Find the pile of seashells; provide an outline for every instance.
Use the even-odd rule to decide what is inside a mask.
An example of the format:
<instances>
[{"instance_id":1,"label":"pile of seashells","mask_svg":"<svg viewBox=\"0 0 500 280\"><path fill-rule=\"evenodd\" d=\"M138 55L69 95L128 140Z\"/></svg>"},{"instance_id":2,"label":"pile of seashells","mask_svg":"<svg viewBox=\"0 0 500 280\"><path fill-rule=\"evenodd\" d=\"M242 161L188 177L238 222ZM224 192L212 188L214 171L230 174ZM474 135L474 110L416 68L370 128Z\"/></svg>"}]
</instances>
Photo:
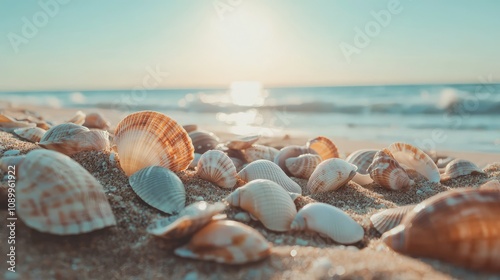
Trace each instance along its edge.
<instances>
[{"instance_id":1,"label":"pile of seashells","mask_svg":"<svg viewBox=\"0 0 500 280\"><path fill-rule=\"evenodd\" d=\"M0 169L13 164L18 165L18 215L26 225L39 231L60 235L80 234L115 225L115 218L101 185L89 172L68 156L82 151L95 150L113 150L118 156L121 169L128 177L131 188L146 204L172 216L154 221L147 229L150 234L168 240L190 237L189 243L175 250L177 256L232 264L240 264L262 260L271 254L272 246L257 230L239 222L227 220L223 213L226 207L239 207L269 230L277 232L298 231L312 231L341 244L355 244L365 237L364 228L340 209L326 203L310 203L298 210L293 201L302 195L302 189L290 176L308 180L307 191L311 194L336 191L350 181L365 185L374 182L388 190L403 191L422 178L436 184L464 175L484 172L470 161L455 159L436 161L423 151L409 144L397 142L381 150L361 150L351 153L345 160L341 159L338 148L330 139L321 136L310 140L303 146L288 146L280 149L257 144L259 135L243 137L223 144L213 133L199 130L195 125L182 126L164 114L151 111L131 113L119 123L111 135L107 130L111 126L101 115L78 113L66 123L53 126L48 122L16 119L0 114L0 129L13 133L44 148L32 151L25 155L0 158ZM467 188L443 192L416 205L409 205L380 212L371 217L374 228L382 234L382 240L395 251L416 257L434 258L469 268L488 271L500 271L500 182L491 181L478 189ZM234 190L223 201L212 204L202 201L186 206L186 189L176 173L193 167L199 177L225 189ZM420 178L409 174L407 170L414 170Z\"/></svg>"}]
</instances>

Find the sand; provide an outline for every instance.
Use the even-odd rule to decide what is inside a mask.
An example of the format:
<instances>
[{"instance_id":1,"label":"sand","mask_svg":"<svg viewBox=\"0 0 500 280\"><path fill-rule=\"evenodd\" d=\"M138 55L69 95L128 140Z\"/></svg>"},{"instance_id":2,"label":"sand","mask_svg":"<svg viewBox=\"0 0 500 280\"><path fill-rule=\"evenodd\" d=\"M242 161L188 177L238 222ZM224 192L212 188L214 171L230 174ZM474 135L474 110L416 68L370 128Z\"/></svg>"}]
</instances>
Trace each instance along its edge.
<instances>
[{"instance_id":1,"label":"sand","mask_svg":"<svg viewBox=\"0 0 500 280\"><path fill-rule=\"evenodd\" d=\"M329 203L343 210L363 226L366 235L361 242L348 246L337 244L331 240L310 232L294 232L278 233L267 230L257 221L246 222L265 236L274 246L270 257L257 263L235 266L178 258L172 251L188 240L181 240L173 242L161 240L148 234L145 229L154 219L168 216L142 202L132 190L125 175L121 170L117 161L111 160L109 151L89 151L71 156L93 175L103 186L117 221L117 226L77 236L58 236L41 233L27 227L18 219L16 237L17 274L6 273L5 261L0 274L0 278L11 279L425 279L500 279L500 275L484 274L456 267L436 260L411 258L391 251L380 240L380 235L371 225L369 217L380 210L419 202L440 192L459 187L477 187L490 179L500 179L500 164L489 165L486 175L470 175L451 180L444 184L432 184L420 178L415 186L401 192L388 191L375 184L363 186L350 182L337 191L319 195L309 195L306 186L307 180L292 178L302 187L304 196L295 201L298 208L315 201ZM197 177L193 169L177 173L187 189L187 205L201 199L211 202L219 201L232 191L225 190ZM9 133L0 132L0 157L6 151L16 149L23 155L33 149L39 149L38 145L26 142ZM57 111L31 107L49 120L69 119L76 110L70 109ZM380 143L360 143L349 141L335 141L345 154L360 148L379 148ZM277 147L303 143L307 140L290 136L285 138L263 139L259 142ZM7 183L3 179L0 185L0 219L7 219L6 203L2 194ZM471 158L476 157L491 163L498 160L498 154L471 154ZM6 230L3 226L1 230L0 251L4 257L7 251ZM225 212L230 219L243 210L229 207ZM106 115L116 126L116 113L107 111ZM232 135L217 133L224 141Z\"/></svg>"}]
</instances>

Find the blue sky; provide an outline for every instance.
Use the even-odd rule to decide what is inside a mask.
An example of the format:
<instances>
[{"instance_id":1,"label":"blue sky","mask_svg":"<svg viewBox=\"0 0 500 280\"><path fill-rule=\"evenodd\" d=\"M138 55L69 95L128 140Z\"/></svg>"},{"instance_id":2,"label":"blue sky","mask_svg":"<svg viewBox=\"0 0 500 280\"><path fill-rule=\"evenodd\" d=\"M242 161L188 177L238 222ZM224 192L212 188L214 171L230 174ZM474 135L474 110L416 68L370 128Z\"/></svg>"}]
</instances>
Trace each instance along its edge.
<instances>
[{"instance_id":1,"label":"blue sky","mask_svg":"<svg viewBox=\"0 0 500 280\"><path fill-rule=\"evenodd\" d=\"M59 0L46 0L34 1L0 0L0 90L44 90L127 89L141 84L149 69L157 69L170 75L159 80L157 88L198 87L226 87L233 81L260 81L267 86L448 83L479 82L478 77L491 75L497 82L500 77L500 39L498 31L500 24L500 2L492 0L474 1L456 0L452 1L408 0L373 1L293 0L238 0L195 1ZM356 45L355 37L358 31L375 25L367 45ZM381 26L372 15L383 10L392 18ZM26 24L23 18L36 27L37 31L27 37L23 32ZM45 11L40 3L52 3L53 16L48 15L44 22ZM356 52L346 56L341 45L356 48ZM392 13L387 5L397 5L399 13Z\"/></svg>"}]
</instances>

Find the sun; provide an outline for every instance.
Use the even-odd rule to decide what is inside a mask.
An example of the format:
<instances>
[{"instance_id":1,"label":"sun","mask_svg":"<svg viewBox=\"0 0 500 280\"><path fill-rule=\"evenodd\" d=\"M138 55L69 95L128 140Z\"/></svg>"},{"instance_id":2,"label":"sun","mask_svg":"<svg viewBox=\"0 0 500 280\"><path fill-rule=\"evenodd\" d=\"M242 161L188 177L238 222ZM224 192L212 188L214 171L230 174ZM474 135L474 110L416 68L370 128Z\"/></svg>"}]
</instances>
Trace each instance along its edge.
<instances>
[{"instance_id":1,"label":"sun","mask_svg":"<svg viewBox=\"0 0 500 280\"><path fill-rule=\"evenodd\" d=\"M260 82L248 81L239 81L231 83L230 92L231 99L233 104L241 106L262 106L264 103L266 97L264 92L262 88L262 84Z\"/></svg>"}]
</instances>

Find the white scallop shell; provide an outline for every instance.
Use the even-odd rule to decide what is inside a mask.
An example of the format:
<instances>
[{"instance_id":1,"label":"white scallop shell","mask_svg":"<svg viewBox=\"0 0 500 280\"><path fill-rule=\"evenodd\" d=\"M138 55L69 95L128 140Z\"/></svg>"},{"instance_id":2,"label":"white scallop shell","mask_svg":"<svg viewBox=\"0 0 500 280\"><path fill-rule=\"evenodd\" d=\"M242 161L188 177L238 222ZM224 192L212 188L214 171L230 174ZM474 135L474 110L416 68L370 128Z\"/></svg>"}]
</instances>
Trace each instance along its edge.
<instances>
[{"instance_id":1,"label":"white scallop shell","mask_svg":"<svg viewBox=\"0 0 500 280\"><path fill-rule=\"evenodd\" d=\"M443 174L441 174L441 182L445 181L462 176L473 174L484 174L483 170L479 168L476 164L470 161L461 159L456 159L450 162L449 162Z\"/></svg>"},{"instance_id":2,"label":"white scallop shell","mask_svg":"<svg viewBox=\"0 0 500 280\"><path fill-rule=\"evenodd\" d=\"M201 157L198 163L197 168L197 173L200 178L207 180L223 188L229 189L234 187L237 180L237 176L236 169L231 159L227 155L220 151L216 150L211 150L204 153Z\"/></svg>"},{"instance_id":3,"label":"white scallop shell","mask_svg":"<svg viewBox=\"0 0 500 280\"><path fill-rule=\"evenodd\" d=\"M34 143L40 142L41 139L46 132L45 130L37 127L26 127L24 128L18 128L14 130L14 133L20 137Z\"/></svg>"},{"instance_id":4,"label":"white scallop shell","mask_svg":"<svg viewBox=\"0 0 500 280\"><path fill-rule=\"evenodd\" d=\"M382 234L392 229L400 224L403 219L405 215L415 208L415 204L407 205L400 207L388 209L382 211L375 214L370 217L370 219L374 227L378 232Z\"/></svg>"},{"instance_id":5,"label":"white scallop shell","mask_svg":"<svg viewBox=\"0 0 500 280\"><path fill-rule=\"evenodd\" d=\"M315 138L311 139L306 143L306 147L312 149L317 152L318 156L319 154L323 160L329 159L332 158L339 158L339 153L338 149L334 143L333 142L333 141L328 138L323 136L320 136Z\"/></svg>"},{"instance_id":6,"label":"white scallop shell","mask_svg":"<svg viewBox=\"0 0 500 280\"><path fill-rule=\"evenodd\" d=\"M310 177L308 182L307 187L311 193L320 193L324 192L333 191L348 183L356 174L357 167L341 159L333 158L334 159L329 159L322 162L318 165L313 173Z\"/></svg>"},{"instance_id":7,"label":"white scallop shell","mask_svg":"<svg viewBox=\"0 0 500 280\"><path fill-rule=\"evenodd\" d=\"M293 146L288 146L281 149L274 159L274 163L278 165L287 175L292 175L286 166L286 159L293 157L297 157L304 154L317 154L317 152L310 148L308 148L304 146L292 145Z\"/></svg>"},{"instance_id":8,"label":"white scallop shell","mask_svg":"<svg viewBox=\"0 0 500 280\"><path fill-rule=\"evenodd\" d=\"M95 150L110 150L109 135L108 131L96 130L90 130L85 127L71 123L65 123L53 127L46 132L40 140L39 145L40 146L46 149L57 151L67 155L71 155L82 151Z\"/></svg>"},{"instance_id":9,"label":"white scallop shell","mask_svg":"<svg viewBox=\"0 0 500 280\"><path fill-rule=\"evenodd\" d=\"M295 182L288 177L277 165L270 161L266 160L258 160L249 164L245 167L238 173L238 177L244 181L249 182L258 179L265 179L270 180L274 182L283 187L286 191L301 194L302 190L300 186Z\"/></svg>"},{"instance_id":10,"label":"white scallop shell","mask_svg":"<svg viewBox=\"0 0 500 280\"><path fill-rule=\"evenodd\" d=\"M279 152L278 150L272 147L265 146L261 145L254 145L244 150L244 156L245 160L249 163L253 162L257 160L266 160L273 161L276 156Z\"/></svg>"},{"instance_id":11,"label":"white scallop shell","mask_svg":"<svg viewBox=\"0 0 500 280\"><path fill-rule=\"evenodd\" d=\"M390 156L394 158L398 163L416 171L420 174L426 178L431 182L436 183L440 183L440 174L438 168L434 162L427 154L416 147L409 144L400 142L397 142L390 145L387 149L390 153Z\"/></svg>"},{"instance_id":12,"label":"white scallop shell","mask_svg":"<svg viewBox=\"0 0 500 280\"><path fill-rule=\"evenodd\" d=\"M317 155L309 154L305 154L298 157L294 157L286 159L286 166L290 172L294 177L308 179L322 160L321 156Z\"/></svg>"}]
</instances>

